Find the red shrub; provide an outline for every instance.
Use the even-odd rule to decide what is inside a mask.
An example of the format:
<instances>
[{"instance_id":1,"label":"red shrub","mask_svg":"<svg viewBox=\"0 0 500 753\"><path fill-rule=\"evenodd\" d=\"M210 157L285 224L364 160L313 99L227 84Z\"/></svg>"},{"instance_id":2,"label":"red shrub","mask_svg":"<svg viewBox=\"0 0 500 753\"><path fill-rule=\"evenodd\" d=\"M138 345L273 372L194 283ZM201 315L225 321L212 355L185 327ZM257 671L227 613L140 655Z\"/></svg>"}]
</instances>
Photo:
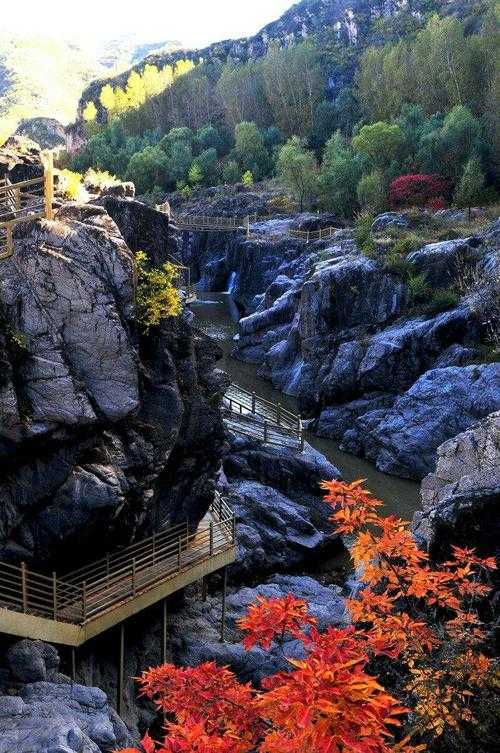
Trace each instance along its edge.
<instances>
[{"instance_id":1,"label":"red shrub","mask_svg":"<svg viewBox=\"0 0 500 753\"><path fill-rule=\"evenodd\" d=\"M447 205L445 199L441 196L436 198L430 199L427 204L427 208L435 212L446 208Z\"/></svg>"},{"instance_id":2,"label":"red shrub","mask_svg":"<svg viewBox=\"0 0 500 753\"><path fill-rule=\"evenodd\" d=\"M426 206L433 200L440 200L444 203L443 196L447 194L448 190L448 185L444 178L438 175L412 174L399 176L391 182L389 189L389 198L390 202L393 207L409 206Z\"/></svg>"}]
</instances>

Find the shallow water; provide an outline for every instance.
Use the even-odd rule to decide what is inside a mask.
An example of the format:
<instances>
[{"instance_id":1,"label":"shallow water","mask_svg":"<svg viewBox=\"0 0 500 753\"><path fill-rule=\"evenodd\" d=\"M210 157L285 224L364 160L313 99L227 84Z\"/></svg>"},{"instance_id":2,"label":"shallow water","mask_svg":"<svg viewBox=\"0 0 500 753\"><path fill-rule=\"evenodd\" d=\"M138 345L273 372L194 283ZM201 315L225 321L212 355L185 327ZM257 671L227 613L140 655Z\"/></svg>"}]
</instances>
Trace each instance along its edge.
<instances>
[{"instance_id":1,"label":"shallow water","mask_svg":"<svg viewBox=\"0 0 500 753\"><path fill-rule=\"evenodd\" d=\"M258 366L236 360L230 355L234 345L233 338L237 331L236 317L237 313L228 293L212 293L200 292L198 301L191 306L196 318L196 324L219 343L224 352L224 356L218 366L226 371L235 383L250 391L254 391L261 397L274 402L280 402L291 410L297 412L295 399L282 393L274 388L271 383L257 375ZM332 464L338 468L345 480L350 481L360 478L367 479L366 486L386 504L386 512L396 514L405 519L410 519L420 504L418 483L401 479L378 472L372 463L340 451L335 441L319 438L309 432L306 440L315 448L326 456Z\"/></svg>"}]
</instances>

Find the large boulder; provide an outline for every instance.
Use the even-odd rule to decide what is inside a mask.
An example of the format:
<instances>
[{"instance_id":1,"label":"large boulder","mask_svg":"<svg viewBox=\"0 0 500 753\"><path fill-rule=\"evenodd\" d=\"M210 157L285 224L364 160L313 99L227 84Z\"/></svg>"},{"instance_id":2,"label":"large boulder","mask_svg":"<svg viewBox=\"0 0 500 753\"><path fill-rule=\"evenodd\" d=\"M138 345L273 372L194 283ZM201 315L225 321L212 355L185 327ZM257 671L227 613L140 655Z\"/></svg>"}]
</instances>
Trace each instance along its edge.
<instances>
[{"instance_id":1,"label":"large boulder","mask_svg":"<svg viewBox=\"0 0 500 753\"><path fill-rule=\"evenodd\" d=\"M332 527L329 522L331 510L323 501L320 486L321 481L340 477L339 471L322 455L307 444L301 454L289 449L264 446L243 438L229 437L230 442L223 459L223 473L221 484L236 517L238 553L237 560L230 568L231 578L238 579L260 572L289 569L315 559L328 548L338 546L332 538Z\"/></svg>"},{"instance_id":2,"label":"large boulder","mask_svg":"<svg viewBox=\"0 0 500 753\"><path fill-rule=\"evenodd\" d=\"M224 438L219 406L227 381L213 370L220 349L203 334L194 332L185 316L170 320L146 337L140 334L134 317L134 257L118 228L104 208L90 205L65 205L53 223L45 220L20 224L16 231L14 255L3 262L0 289L0 456L7 470L0 478L0 557L20 561L64 563L64 568L78 565L91 552L94 557L170 521L202 519L212 498Z\"/></svg>"},{"instance_id":3,"label":"large boulder","mask_svg":"<svg viewBox=\"0 0 500 753\"><path fill-rule=\"evenodd\" d=\"M442 443L468 428L480 419L500 409L500 364L486 364L474 366L442 368L428 371L388 410L370 433L369 457L375 460L380 471L408 478L420 479L433 470L438 448Z\"/></svg>"},{"instance_id":4,"label":"large boulder","mask_svg":"<svg viewBox=\"0 0 500 753\"><path fill-rule=\"evenodd\" d=\"M422 509L414 515L414 534L417 540L433 553L446 553L450 543L477 548L482 552L495 553L500 537L500 411L486 417L470 428L442 444L438 449L435 470L423 479L421 490Z\"/></svg>"},{"instance_id":5,"label":"large boulder","mask_svg":"<svg viewBox=\"0 0 500 753\"><path fill-rule=\"evenodd\" d=\"M53 647L38 641L25 640L11 646L6 655L7 665L0 673L0 753L61 753L106 753L111 749L130 745L133 741L125 725L108 703L107 697L100 689L72 683L69 678L58 673L59 656Z\"/></svg>"}]
</instances>

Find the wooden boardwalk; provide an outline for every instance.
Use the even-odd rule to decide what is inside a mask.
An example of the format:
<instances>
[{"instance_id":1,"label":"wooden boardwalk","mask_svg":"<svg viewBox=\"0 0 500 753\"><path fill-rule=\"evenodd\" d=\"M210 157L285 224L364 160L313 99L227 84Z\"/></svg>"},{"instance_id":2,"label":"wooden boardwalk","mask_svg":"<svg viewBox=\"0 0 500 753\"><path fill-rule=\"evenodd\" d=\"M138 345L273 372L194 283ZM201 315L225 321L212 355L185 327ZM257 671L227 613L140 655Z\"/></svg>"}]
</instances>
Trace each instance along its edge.
<instances>
[{"instance_id":1,"label":"wooden boardwalk","mask_svg":"<svg viewBox=\"0 0 500 753\"><path fill-rule=\"evenodd\" d=\"M230 564L235 558L235 518L225 500L217 496L209 512L196 531L190 531L187 522L168 529L61 577L55 574L49 576L34 572L23 565L19 566L0 562L0 631L14 635L38 639L76 647L190 584Z\"/></svg>"},{"instance_id":2,"label":"wooden boardwalk","mask_svg":"<svg viewBox=\"0 0 500 753\"><path fill-rule=\"evenodd\" d=\"M304 447L304 429L301 417L287 410L280 403L276 404L259 397L237 385L231 384L224 397L223 404L224 420L229 430L249 437L271 445L291 448L298 451L302 451Z\"/></svg>"}]
</instances>

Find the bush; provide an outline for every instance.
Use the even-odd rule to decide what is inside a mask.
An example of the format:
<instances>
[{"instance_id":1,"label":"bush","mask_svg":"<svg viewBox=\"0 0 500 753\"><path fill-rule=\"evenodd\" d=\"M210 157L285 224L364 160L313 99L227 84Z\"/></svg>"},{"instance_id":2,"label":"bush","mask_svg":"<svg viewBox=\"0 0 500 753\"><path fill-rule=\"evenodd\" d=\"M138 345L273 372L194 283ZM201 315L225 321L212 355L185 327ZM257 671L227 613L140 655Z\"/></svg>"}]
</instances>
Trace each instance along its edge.
<instances>
[{"instance_id":1,"label":"bush","mask_svg":"<svg viewBox=\"0 0 500 753\"><path fill-rule=\"evenodd\" d=\"M115 185L119 184L120 181L113 175L109 172L104 170L96 170L90 167L86 172L84 178L84 184L91 189L95 188L100 189L108 188Z\"/></svg>"},{"instance_id":2,"label":"bush","mask_svg":"<svg viewBox=\"0 0 500 753\"><path fill-rule=\"evenodd\" d=\"M426 301L431 293L431 288L424 274L419 274L417 275L410 275L408 282L408 286L411 302L416 303L422 303Z\"/></svg>"},{"instance_id":3,"label":"bush","mask_svg":"<svg viewBox=\"0 0 500 753\"><path fill-rule=\"evenodd\" d=\"M406 259L405 256L399 253L391 251L385 258L385 268L390 272L398 275L405 279L406 279L410 276L412 267Z\"/></svg>"},{"instance_id":4,"label":"bush","mask_svg":"<svg viewBox=\"0 0 500 753\"><path fill-rule=\"evenodd\" d=\"M138 318L145 332L151 328L159 325L163 320L181 314L181 302L179 292L175 285L178 274L175 265L167 262L160 269L148 267L148 258L144 252L137 252L135 256L138 281L136 295Z\"/></svg>"},{"instance_id":5,"label":"bush","mask_svg":"<svg viewBox=\"0 0 500 753\"><path fill-rule=\"evenodd\" d=\"M359 203L362 208L375 214L382 212L386 206L386 202L387 192L384 177L381 171L377 170L362 177L357 187L357 196Z\"/></svg>"},{"instance_id":6,"label":"bush","mask_svg":"<svg viewBox=\"0 0 500 753\"><path fill-rule=\"evenodd\" d=\"M80 173L74 172L68 169L64 169L59 174L59 188L64 197L65 198L71 200L77 200L84 197L85 191L82 181L82 176Z\"/></svg>"},{"instance_id":7,"label":"bush","mask_svg":"<svg viewBox=\"0 0 500 753\"><path fill-rule=\"evenodd\" d=\"M453 289L439 289L432 293L430 301L426 307L426 313L433 315L446 311L455 307L458 305L460 298L459 294Z\"/></svg>"},{"instance_id":8,"label":"bush","mask_svg":"<svg viewBox=\"0 0 500 753\"><path fill-rule=\"evenodd\" d=\"M254 185L254 180L253 175L251 171L246 171L242 176L242 182L245 187L250 187Z\"/></svg>"},{"instance_id":9,"label":"bush","mask_svg":"<svg viewBox=\"0 0 500 753\"><path fill-rule=\"evenodd\" d=\"M359 250L366 255L372 255L376 250L376 246L372 237L371 229L374 219L373 215L366 213L361 213L356 219L354 237Z\"/></svg>"},{"instance_id":10,"label":"bush","mask_svg":"<svg viewBox=\"0 0 500 753\"><path fill-rule=\"evenodd\" d=\"M447 182L440 175L410 174L406 174L395 179L390 183L389 190L389 200L393 208L397 208L405 206L426 206L433 200L437 200L444 201L443 197L448 193L449 188Z\"/></svg>"},{"instance_id":11,"label":"bush","mask_svg":"<svg viewBox=\"0 0 500 753\"><path fill-rule=\"evenodd\" d=\"M415 235L410 234L396 240L391 249L391 253L406 257L406 256L419 248L422 244L419 238Z\"/></svg>"}]
</instances>

